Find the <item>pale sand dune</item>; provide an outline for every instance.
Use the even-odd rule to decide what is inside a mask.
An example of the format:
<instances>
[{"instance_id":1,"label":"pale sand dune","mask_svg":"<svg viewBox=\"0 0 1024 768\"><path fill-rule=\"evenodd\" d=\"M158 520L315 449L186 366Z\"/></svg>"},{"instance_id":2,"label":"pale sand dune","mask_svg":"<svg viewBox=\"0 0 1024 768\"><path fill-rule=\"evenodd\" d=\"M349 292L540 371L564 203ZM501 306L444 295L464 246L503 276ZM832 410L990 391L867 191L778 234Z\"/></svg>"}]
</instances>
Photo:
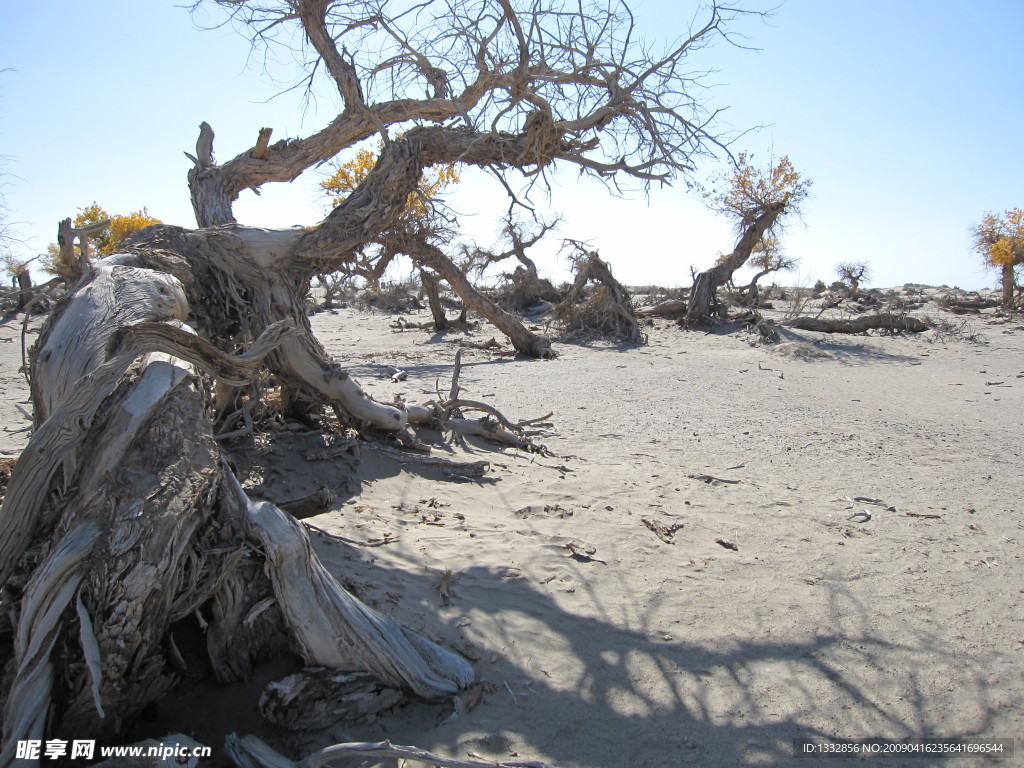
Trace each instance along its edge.
<instances>
[{"instance_id":1,"label":"pale sand dune","mask_svg":"<svg viewBox=\"0 0 1024 768\"><path fill-rule=\"evenodd\" d=\"M556 457L536 457L488 448L453 449L452 459L489 459L495 466L485 482L454 482L363 450L354 490L311 524L359 540L398 537L388 545L364 549L314 537L323 561L364 599L441 642L470 654L487 689L479 706L448 721L451 705L412 704L378 720L296 737L266 734L280 749L306 752L339 740L391 740L454 756L547 761L558 766L631 767L819 764L792 758L791 739L944 736L1019 737L1024 731L1024 507L1021 502L1024 395L1024 327L971 319L989 343L930 343L926 336L829 338L801 331L781 347L753 347L747 334L685 334L666 322L650 328L649 347L559 345L558 361L491 360L486 352L467 352L461 380L467 396L489 402L514 419L554 413L556 434L542 439ZM391 333L388 316L344 311L315 315L314 327L327 348L379 398L425 401L448 387L457 336L436 340L425 332ZM292 469L262 479L268 496L282 501L324 484L343 488L345 462L303 462L300 454L319 439L294 437L278 449ZM226 701L205 693L161 711L162 723L217 745ZM25 396L9 324L0 328L4 424L21 427ZM230 713L253 723L251 693L232 692ZM457 576L445 606L436 585L448 568ZM593 560L573 559L567 543L593 546ZM393 383L383 375L391 364L408 371L408 381ZM643 520L655 527L683 524L665 543ZM3 434L3 451L19 450L23 435ZM896 759L885 765L927 766L941 761ZM956 766L1012 764L957 757ZM857 496L881 499L882 505L846 500ZM705 482L690 475L707 475L736 483Z\"/></svg>"}]
</instances>

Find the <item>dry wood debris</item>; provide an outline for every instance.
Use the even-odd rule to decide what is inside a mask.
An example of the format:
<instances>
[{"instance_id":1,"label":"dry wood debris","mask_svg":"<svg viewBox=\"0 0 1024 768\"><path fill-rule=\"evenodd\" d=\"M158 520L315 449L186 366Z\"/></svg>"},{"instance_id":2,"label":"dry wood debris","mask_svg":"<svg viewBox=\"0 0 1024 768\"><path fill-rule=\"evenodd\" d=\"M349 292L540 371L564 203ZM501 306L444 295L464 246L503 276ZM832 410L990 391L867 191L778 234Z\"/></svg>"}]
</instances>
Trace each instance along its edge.
<instances>
[{"instance_id":1,"label":"dry wood debris","mask_svg":"<svg viewBox=\"0 0 1024 768\"><path fill-rule=\"evenodd\" d=\"M641 522L666 544L674 544L674 534L684 527L685 523L663 523L647 518L642 518Z\"/></svg>"}]
</instances>

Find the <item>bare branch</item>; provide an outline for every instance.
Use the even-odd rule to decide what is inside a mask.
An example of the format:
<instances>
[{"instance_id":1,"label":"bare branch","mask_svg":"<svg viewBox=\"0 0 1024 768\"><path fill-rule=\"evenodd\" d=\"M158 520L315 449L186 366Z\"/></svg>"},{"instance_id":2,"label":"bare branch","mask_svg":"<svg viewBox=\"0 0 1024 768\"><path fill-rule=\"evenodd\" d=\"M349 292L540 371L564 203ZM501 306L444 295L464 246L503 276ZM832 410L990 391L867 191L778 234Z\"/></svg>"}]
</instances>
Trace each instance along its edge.
<instances>
[{"instance_id":1,"label":"bare branch","mask_svg":"<svg viewBox=\"0 0 1024 768\"><path fill-rule=\"evenodd\" d=\"M193 196L206 197L197 207L201 226L231 222L230 204L242 190L273 181L288 181L355 143L399 124L459 126L487 144L525 142L522 157L471 152L460 139L457 160L502 171L513 166L527 176L540 176L553 160L567 161L600 178L631 177L646 185L691 172L699 158L728 153L715 130L716 112L705 109L699 98L703 73L686 68L687 57L726 35L727 25L751 13L715 3L686 37L656 56L636 41L634 16L627 6L582 2L570 9L552 0L538 0L524 7L510 0L425 0L396 12L378 1L302 0L204 0L226 10L229 21L244 29L256 47L284 46L303 64L310 86L319 69L326 71L343 101L343 110L329 125L310 137L254 148L219 167L212 166L212 148L200 148L192 180Z\"/></svg>"}]
</instances>

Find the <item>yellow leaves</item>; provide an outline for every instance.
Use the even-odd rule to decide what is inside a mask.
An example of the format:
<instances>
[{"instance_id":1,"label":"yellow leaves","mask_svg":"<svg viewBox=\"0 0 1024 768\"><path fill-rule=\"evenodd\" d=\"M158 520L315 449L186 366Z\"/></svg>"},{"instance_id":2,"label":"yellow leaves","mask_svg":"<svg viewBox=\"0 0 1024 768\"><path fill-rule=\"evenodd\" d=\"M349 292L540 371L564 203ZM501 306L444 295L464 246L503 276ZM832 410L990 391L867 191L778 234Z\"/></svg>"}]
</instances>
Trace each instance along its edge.
<instances>
[{"instance_id":1,"label":"yellow leaves","mask_svg":"<svg viewBox=\"0 0 1024 768\"><path fill-rule=\"evenodd\" d=\"M111 223L109 227L110 241L106 248L101 248L101 252L105 255L113 253L122 242L130 235L148 226L163 223L159 220L149 215L147 209L143 209L126 215L114 215L111 219Z\"/></svg>"},{"instance_id":2,"label":"yellow leaves","mask_svg":"<svg viewBox=\"0 0 1024 768\"><path fill-rule=\"evenodd\" d=\"M777 238L771 236L765 235L756 243L751 252L751 256L748 262L750 266L760 269L773 269L781 258L781 247Z\"/></svg>"},{"instance_id":3,"label":"yellow leaves","mask_svg":"<svg viewBox=\"0 0 1024 768\"><path fill-rule=\"evenodd\" d=\"M320 186L330 198L334 198L334 205L339 204L365 179L376 163L376 155L366 149L360 149L357 153L355 158L346 163L339 165L333 175L328 179L321 182Z\"/></svg>"},{"instance_id":4,"label":"yellow leaves","mask_svg":"<svg viewBox=\"0 0 1024 768\"><path fill-rule=\"evenodd\" d=\"M90 205L79 208L78 212L73 221L74 228L83 228L100 222L110 218L109 214L95 202Z\"/></svg>"},{"instance_id":5,"label":"yellow leaves","mask_svg":"<svg viewBox=\"0 0 1024 768\"><path fill-rule=\"evenodd\" d=\"M991 264L1002 266L1008 265L1012 266L1016 260L1012 240L1006 237L1002 237L991 246L988 256L988 260Z\"/></svg>"},{"instance_id":6,"label":"yellow leaves","mask_svg":"<svg viewBox=\"0 0 1024 768\"><path fill-rule=\"evenodd\" d=\"M980 223L974 228L973 233L976 250L981 254L988 265L998 267L1024 265L1024 208L1007 209L1000 215L989 213L985 215Z\"/></svg>"},{"instance_id":7,"label":"yellow leaves","mask_svg":"<svg viewBox=\"0 0 1024 768\"><path fill-rule=\"evenodd\" d=\"M712 208L737 218L743 227L769 207L780 204L786 207L787 212L796 210L808 194L811 182L802 178L800 173L796 170L788 156L784 156L777 161L770 161L766 167L755 164L753 156L747 153L740 153L737 157L735 168L729 177L723 177L715 189L703 193Z\"/></svg>"},{"instance_id":8,"label":"yellow leaves","mask_svg":"<svg viewBox=\"0 0 1024 768\"><path fill-rule=\"evenodd\" d=\"M95 202L90 205L80 208L72 223L74 229L81 229L103 222L108 222L106 226L98 232L88 236L90 259L94 254L94 248L102 257L117 252L127 238L136 232L148 226L163 223L162 221L149 215L146 208L124 215L111 215ZM55 244L51 243L47 248L47 253L42 262L43 270L67 280L73 280L77 273L76 261L81 257L80 248L76 245L69 251L64 252Z\"/></svg>"},{"instance_id":9,"label":"yellow leaves","mask_svg":"<svg viewBox=\"0 0 1024 768\"><path fill-rule=\"evenodd\" d=\"M80 209L73 222L74 228L81 228L104 221L109 220L108 226L92 238L100 255L109 255L115 252L122 243L132 234L148 226L163 223L158 219L150 216L146 208L124 215L110 215L95 202L90 205Z\"/></svg>"},{"instance_id":10,"label":"yellow leaves","mask_svg":"<svg viewBox=\"0 0 1024 768\"><path fill-rule=\"evenodd\" d=\"M424 220L428 215L430 210L429 203L446 188L457 183L460 177L457 167L453 164L432 167L425 172L417 189L408 196L403 217L413 220ZM365 179L377 162L377 155L369 150L361 148L352 160L339 165L329 179L321 182L320 186L336 206L343 202Z\"/></svg>"}]
</instances>

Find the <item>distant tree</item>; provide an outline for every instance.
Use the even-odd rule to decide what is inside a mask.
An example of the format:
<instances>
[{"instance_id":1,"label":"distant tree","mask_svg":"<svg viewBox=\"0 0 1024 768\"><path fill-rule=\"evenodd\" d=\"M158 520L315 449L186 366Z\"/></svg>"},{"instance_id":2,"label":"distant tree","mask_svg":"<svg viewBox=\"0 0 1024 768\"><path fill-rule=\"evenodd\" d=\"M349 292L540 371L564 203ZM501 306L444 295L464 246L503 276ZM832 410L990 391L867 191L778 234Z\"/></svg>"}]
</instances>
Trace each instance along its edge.
<instances>
[{"instance_id":1,"label":"distant tree","mask_svg":"<svg viewBox=\"0 0 1024 768\"><path fill-rule=\"evenodd\" d=\"M860 284L870 278L870 268L867 262L861 261L856 262L842 262L836 266L836 273L840 281L848 288L848 298L855 299L858 297Z\"/></svg>"},{"instance_id":2,"label":"distant tree","mask_svg":"<svg viewBox=\"0 0 1024 768\"><path fill-rule=\"evenodd\" d=\"M732 220L738 239L732 251L721 257L713 267L697 275L691 290L687 314L680 322L685 328L713 323L720 312L716 295L717 289L729 281L734 272L746 264L764 238L778 232L786 217L799 211L808 194L811 182L802 178L786 155L761 167L754 164L752 156L746 153L739 153L733 172L720 178L712 188L704 192L705 201L710 208Z\"/></svg>"},{"instance_id":3,"label":"distant tree","mask_svg":"<svg viewBox=\"0 0 1024 768\"><path fill-rule=\"evenodd\" d=\"M111 215L94 201L91 205L79 209L79 213L74 217L73 224L75 228L85 228L106 221L107 225L91 236L101 256L113 254L132 234L146 227L164 223L159 219L151 216L145 207L125 215L117 214Z\"/></svg>"},{"instance_id":4,"label":"distant tree","mask_svg":"<svg viewBox=\"0 0 1024 768\"><path fill-rule=\"evenodd\" d=\"M13 288L16 292L14 310L23 310L33 297L33 285L28 261L14 257L9 251L0 255L0 264L11 279Z\"/></svg>"},{"instance_id":5,"label":"distant tree","mask_svg":"<svg viewBox=\"0 0 1024 768\"><path fill-rule=\"evenodd\" d=\"M477 245L464 246L460 264L465 271L481 276L491 268L513 258L518 262L513 271L502 273L501 277L506 281L508 305L517 310L524 310L541 302L559 302L562 297L558 290L545 278L541 278L535 261L526 253L562 223L558 216L547 222L537 219L530 223L516 217L511 211L505 214L500 233L502 245L508 246L500 252L488 250Z\"/></svg>"},{"instance_id":6,"label":"distant tree","mask_svg":"<svg viewBox=\"0 0 1024 768\"><path fill-rule=\"evenodd\" d=\"M1000 271L1003 309L1009 309L1013 306L1019 268L1024 264L1024 209L1014 208L1005 211L1000 215L989 213L971 230L976 251L983 256L985 264Z\"/></svg>"}]
</instances>

